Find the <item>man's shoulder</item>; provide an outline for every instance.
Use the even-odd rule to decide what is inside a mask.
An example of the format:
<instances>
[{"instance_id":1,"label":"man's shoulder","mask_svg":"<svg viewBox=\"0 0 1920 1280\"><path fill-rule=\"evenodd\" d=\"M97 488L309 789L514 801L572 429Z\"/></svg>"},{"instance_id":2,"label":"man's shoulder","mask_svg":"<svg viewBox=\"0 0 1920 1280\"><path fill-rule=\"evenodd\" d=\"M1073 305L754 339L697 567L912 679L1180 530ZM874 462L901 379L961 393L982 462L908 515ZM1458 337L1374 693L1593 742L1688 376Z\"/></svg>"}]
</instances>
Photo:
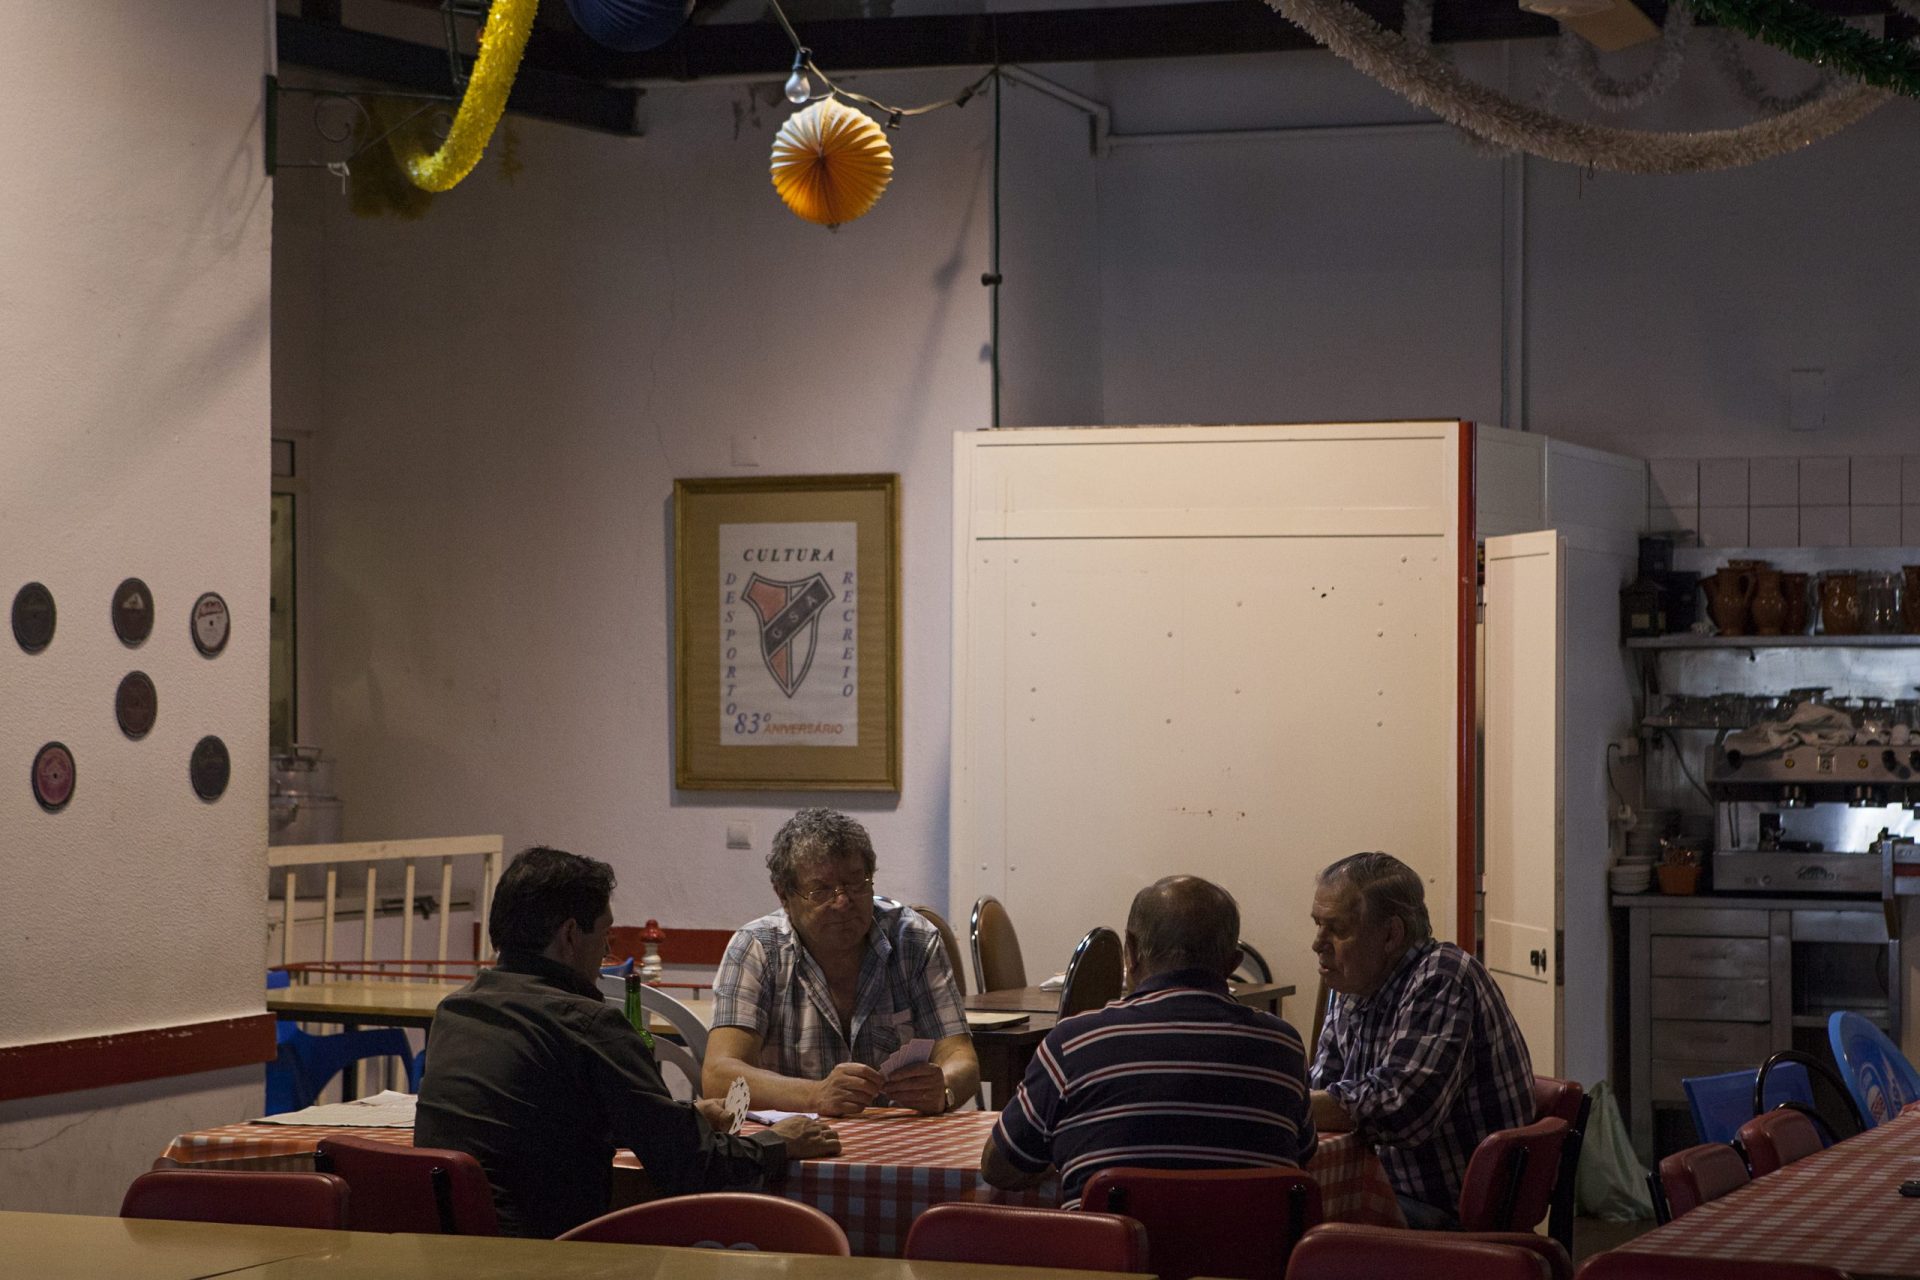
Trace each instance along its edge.
<instances>
[{"instance_id":1,"label":"man's shoulder","mask_svg":"<svg viewBox=\"0 0 1920 1280\"><path fill-rule=\"evenodd\" d=\"M774 954L792 935L792 927L784 908L749 921L738 928L729 943L728 950L729 955L757 950L766 954Z\"/></svg>"}]
</instances>

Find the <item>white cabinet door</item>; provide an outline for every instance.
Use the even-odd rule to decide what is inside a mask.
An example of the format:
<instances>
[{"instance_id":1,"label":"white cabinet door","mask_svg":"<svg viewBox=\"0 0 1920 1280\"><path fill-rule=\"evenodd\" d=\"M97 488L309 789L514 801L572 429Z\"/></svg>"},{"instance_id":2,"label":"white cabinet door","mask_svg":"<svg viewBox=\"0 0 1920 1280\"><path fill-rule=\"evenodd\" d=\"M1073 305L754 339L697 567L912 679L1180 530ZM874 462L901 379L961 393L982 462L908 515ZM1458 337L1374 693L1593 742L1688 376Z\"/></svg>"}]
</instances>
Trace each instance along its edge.
<instances>
[{"instance_id":1,"label":"white cabinet door","mask_svg":"<svg viewBox=\"0 0 1920 1280\"><path fill-rule=\"evenodd\" d=\"M1502 990L1528 1044L1537 1074L1561 1074L1563 1055L1563 1018L1556 932L1560 925L1564 691L1563 638L1565 619L1562 542L1555 531L1486 539L1483 882L1486 964Z\"/></svg>"}]
</instances>

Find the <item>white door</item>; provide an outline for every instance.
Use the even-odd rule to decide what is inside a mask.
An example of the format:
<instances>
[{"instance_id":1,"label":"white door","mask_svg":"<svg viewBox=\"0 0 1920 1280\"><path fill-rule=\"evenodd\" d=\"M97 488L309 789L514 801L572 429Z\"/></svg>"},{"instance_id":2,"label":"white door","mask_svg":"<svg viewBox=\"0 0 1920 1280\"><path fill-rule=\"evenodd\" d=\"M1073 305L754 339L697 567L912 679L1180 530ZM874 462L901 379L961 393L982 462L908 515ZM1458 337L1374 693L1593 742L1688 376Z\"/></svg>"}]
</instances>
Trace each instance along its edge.
<instances>
[{"instance_id":1,"label":"white door","mask_svg":"<svg viewBox=\"0 0 1920 1280\"><path fill-rule=\"evenodd\" d=\"M1563 639L1565 613L1562 539L1551 530L1486 539L1483 864L1485 960L1525 1036L1536 1074L1562 1074L1564 1031L1557 931L1561 924L1564 682Z\"/></svg>"}]
</instances>

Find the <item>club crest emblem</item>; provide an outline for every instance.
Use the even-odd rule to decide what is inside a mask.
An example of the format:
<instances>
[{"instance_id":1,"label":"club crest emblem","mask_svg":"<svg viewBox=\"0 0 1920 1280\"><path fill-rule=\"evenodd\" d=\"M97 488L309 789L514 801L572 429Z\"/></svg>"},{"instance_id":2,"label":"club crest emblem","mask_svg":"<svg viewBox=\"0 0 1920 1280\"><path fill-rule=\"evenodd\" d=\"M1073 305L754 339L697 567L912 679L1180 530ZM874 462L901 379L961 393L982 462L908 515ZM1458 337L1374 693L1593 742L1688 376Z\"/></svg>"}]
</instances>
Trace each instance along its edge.
<instances>
[{"instance_id":1,"label":"club crest emblem","mask_svg":"<svg viewBox=\"0 0 1920 1280\"><path fill-rule=\"evenodd\" d=\"M819 616L836 597L824 577L818 574L796 581L774 581L753 573L741 594L758 618L762 654L768 671L787 697L791 698L807 677L815 654Z\"/></svg>"}]
</instances>

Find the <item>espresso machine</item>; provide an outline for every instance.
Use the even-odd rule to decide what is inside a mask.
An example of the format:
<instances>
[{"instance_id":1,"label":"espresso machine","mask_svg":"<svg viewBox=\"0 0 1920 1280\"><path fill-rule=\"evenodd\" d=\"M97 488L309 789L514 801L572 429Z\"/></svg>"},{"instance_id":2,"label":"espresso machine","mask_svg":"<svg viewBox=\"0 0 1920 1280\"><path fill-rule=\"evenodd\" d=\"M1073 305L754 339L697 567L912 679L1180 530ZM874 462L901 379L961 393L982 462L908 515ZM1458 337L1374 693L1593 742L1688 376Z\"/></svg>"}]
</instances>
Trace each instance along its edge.
<instances>
[{"instance_id":1,"label":"espresso machine","mask_svg":"<svg viewBox=\"0 0 1920 1280\"><path fill-rule=\"evenodd\" d=\"M1707 757L1706 788L1715 805L1716 835L1712 864L1713 884L1717 891L1783 894L1843 894L1884 896L1891 912L1894 896L1920 890L1920 735L1906 710L1872 699L1780 699L1748 729L1721 734Z\"/></svg>"}]
</instances>

